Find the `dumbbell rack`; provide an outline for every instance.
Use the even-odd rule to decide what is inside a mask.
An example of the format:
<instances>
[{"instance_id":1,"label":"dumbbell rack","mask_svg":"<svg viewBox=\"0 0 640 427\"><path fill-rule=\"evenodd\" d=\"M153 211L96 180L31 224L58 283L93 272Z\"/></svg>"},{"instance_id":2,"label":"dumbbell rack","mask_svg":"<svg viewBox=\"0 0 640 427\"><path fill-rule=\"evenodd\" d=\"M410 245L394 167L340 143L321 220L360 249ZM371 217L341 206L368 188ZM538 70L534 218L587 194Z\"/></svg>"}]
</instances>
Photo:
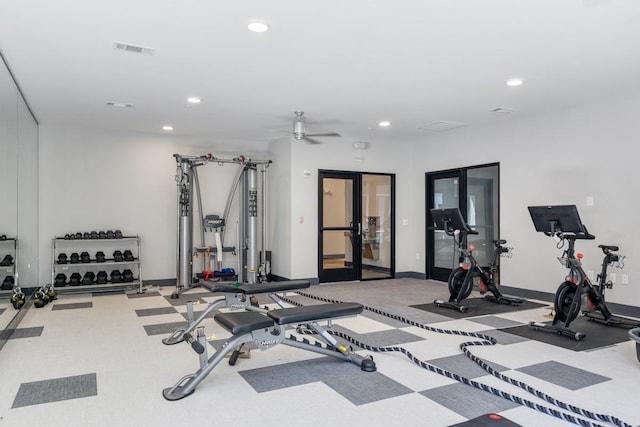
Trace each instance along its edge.
<instances>
[{"instance_id":1,"label":"dumbbell rack","mask_svg":"<svg viewBox=\"0 0 640 427\"><path fill-rule=\"evenodd\" d=\"M9 296L13 294L13 287L17 286L18 278L16 273L18 249L18 242L17 238L5 238L0 240L0 261L2 261L6 255L10 255L13 259L11 264L7 266L0 266L0 285L6 277L10 276L14 278L14 283L11 290L4 290L0 289L0 297Z\"/></svg>"},{"instance_id":2,"label":"dumbbell rack","mask_svg":"<svg viewBox=\"0 0 640 427\"><path fill-rule=\"evenodd\" d=\"M57 294L68 293L97 292L124 289L137 288L137 293L144 293L141 264L141 242L139 236L123 236L122 238L106 239L69 239L61 237L52 238L52 264L51 282ZM74 286L68 284L71 273L78 273L82 276L88 272L106 271L108 275L113 270L122 270L129 269L133 272L134 278L132 282L121 282L113 283L109 280L106 284L82 284ZM74 252L80 254L87 251L90 256L91 262L85 263L72 263L68 261L64 264L58 263L58 256L64 252L68 257ZM132 250L134 260L115 261L111 254L116 250ZM55 286L55 276L60 273L64 273L67 277L67 283L64 287ZM96 262L96 254L99 250L105 253L105 262Z\"/></svg>"}]
</instances>

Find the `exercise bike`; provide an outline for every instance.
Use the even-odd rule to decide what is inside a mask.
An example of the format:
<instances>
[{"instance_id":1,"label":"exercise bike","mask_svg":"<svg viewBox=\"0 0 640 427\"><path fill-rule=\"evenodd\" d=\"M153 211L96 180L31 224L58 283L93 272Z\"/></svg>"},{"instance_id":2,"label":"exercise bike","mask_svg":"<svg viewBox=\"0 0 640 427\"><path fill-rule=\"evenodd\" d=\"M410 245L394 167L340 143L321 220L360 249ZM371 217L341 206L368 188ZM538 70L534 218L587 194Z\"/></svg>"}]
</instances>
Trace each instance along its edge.
<instances>
[{"instance_id":1,"label":"exercise bike","mask_svg":"<svg viewBox=\"0 0 640 427\"><path fill-rule=\"evenodd\" d=\"M432 209L431 214L437 229L444 230L447 235L454 237L460 257L460 266L452 271L448 280L448 285L450 296L449 301L434 300L434 304L440 307L450 308L462 312L467 312L469 308L461 304L470 294L476 281L482 295L490 291L490 294L484 296L486 300L499 304L518 305L525 301L519 298L506 297L499 291L496 278L499 272L499 260L501 255L509 253L509 248L505 247L506 239L492 240L494 247L489 266L485 268L480 265L473 255L474 245L467 245L467 236L480 234L476 231L471 229L463 219L458 208L451 209Z\"/></svg>"},{"instance_id":2,"label":"exercise bike","mask_svg":"<svg viewBox=\"0 0 640 427\"><path fill-rule=\"evenodd\" d=\"M559 247L564 247L564 242L568 242L568 247L558 259L562 264L569 269L569 273L557 290L554 299L554 318L551 324L530 321L529 325L532 329L547 331L581 340L585 338L586 334L569 328L570 324L581 313L590 320L613 326L628 328L640 327L640 322L613 315L608 308L605 301L605 289L612 288L613 283L607 280L607 268L615 263L620 263L620 255L614 252L620 251L618 246L598 245L604 255L600 274L597 275L597 285L593 284L583 269L581 260L584 256L575 253L575 246L576 240L594 240L595 236L589 233L585 226L581 223L575 205L567 206L528 207L537 230L560 239Z\"/></svg>"}]
</instances>

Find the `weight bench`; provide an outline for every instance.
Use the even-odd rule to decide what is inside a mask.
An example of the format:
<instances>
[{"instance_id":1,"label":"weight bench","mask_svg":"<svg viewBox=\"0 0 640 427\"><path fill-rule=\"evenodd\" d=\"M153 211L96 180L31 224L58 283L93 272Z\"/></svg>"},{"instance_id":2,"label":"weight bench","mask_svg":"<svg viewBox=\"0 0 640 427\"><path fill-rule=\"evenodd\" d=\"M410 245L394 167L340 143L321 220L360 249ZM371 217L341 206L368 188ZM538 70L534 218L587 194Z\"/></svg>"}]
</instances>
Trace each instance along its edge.
<instances>
[{"instance_id":1,"label":"weight bench","mask_svg":"<svg viewBox=\"0 0 640 427\"><path fill-rule=\"evenodd\" d=\"M192 346L200 355L200 366L199 370L180 379L174 386L163 390L164 398L171 401L182 399L192 394L199 383L206 378L209 374L224 357L247 343L252 342L261 350L267 350L281 343L287 345L325 355L336 357L360 366L363 371L372 372L377 370L373 359L360 356L339 343L315 321L334 319L340 317L357 315L363 311L363 305L355 303L336 303L270 310L265 314L253 311L217 313L213 319L232 334L231 338L208 359L206 352L206 339L203 328L198 328L196 343L200 346ZM298 341L290 337L285 337L285 330L288 326L304 324L316 333L314 337L325 341L326 346L314 345L306 341ZM200 347L205 351L198 351Z\"/></svg>"},{"instance_id":2,"label":"weight bench","mask_svg":"<svg viewBox=\"0 0 640 427\"><path fill-rule=\"evenodd\" d=\"M222 308L226 308L233 311L238 310L247 310L265 313L269 310L252 304L252 296L259 294L268 294L269 297L282 308L286 308L288 306L278 297L277 292L293 291L310 287L310 282L305 280L295 280L291 281L284 281L255 284L245 284L238 286L227 283L205 282L201 283L203 287L214 293L221 293L224 298L212 302L208 307L198 318L194 320L193 302L187 302L187 318L188 324L186 328L176 330L161 341L167 345L173 345L181 342L185 340L192 340L191 332L212 312Z\"/></svg>"}]
</instances>

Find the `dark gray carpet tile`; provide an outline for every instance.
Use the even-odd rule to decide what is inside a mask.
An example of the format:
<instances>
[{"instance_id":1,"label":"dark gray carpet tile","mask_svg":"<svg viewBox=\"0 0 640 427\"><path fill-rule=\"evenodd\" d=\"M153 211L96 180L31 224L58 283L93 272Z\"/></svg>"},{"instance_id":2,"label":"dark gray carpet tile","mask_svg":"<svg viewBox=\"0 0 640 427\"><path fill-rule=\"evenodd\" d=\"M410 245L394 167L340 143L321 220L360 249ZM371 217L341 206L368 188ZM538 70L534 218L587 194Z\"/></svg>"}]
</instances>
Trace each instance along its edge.
<instances>
[{"instance_id":1,"label":"dark gray carpet tile","mask_svg":"<svg viewBox=\"0 0 640 427\"><path fill-rule=\"evenodd\" d=\"M28 338L37 337L41 336L43 331L44 327L40 327L18 328L14 330L13 334L11 335L11 339Z\"/></svg>"},{"instance_id":2,"label":"dark gray carpet tile","mask_svg":"<svg viewBox=\"0 0 640 427\"><path fill-rule=\"evenodd\" d=\"M518 404L481 390L459 383L448 385L420 392L420 394L456 413L465 417L465 418L472 419L488 413L496 413L518 407Z\"/></svg>"},{"instance_id":3,"label":"dark gray carpet tile","mask_svg":"<svg viewBox=\"0 0 640 427\"><path fill-rule=\"evenodd\" d=\"M487 330L481 331L476 332L479 334L488 335L496 339L498 344L505 345L514 344L522 342L529 341L527 338L522 337L512 334L506 333L499 329L491 329Z\"/></svg>"},{"instance_id":4,"label":"dark gray carpet tile","mask_svg":"<svg viewBox=\"0 0 640 427\"><path fill-rule=\"evenodd\" d=\"M445 357L436 359L428 360L429 363L448 371L453 372L467 378L472 379L484 376L491 375L463 354L457 354L459 355ZM508 370L509 368L503 366L492 362L487 361L488 365L497 371L502 372Z\"/></svg>"},{"instance_id":5,"label":"dark gray carpet tile","mask_svg":"<svg viewBox=\"0 0 640 427\"><path fill-rule=\"evenodd\" d=\"M16 408L47 403L86 397L97 395L97 386L96 373L68 377L25 383L21 384L13 403L12 408ZM46 424L46 414L35 414L34 412L33 417L41 417L40 422ZM32 422L39 423L33 419Z\"/></svg>"},{"instance_id":6,"label":"dark gray carpet tile","mask_svg":"<svg viewBox=\"0 0 640 427\"><path fill-rule=\"evenodd\" d=\"M550 361L528 366L517 369L518 371L571 390L577 390L607 381L612 380L610 378L593 373L579 368L554 361Z\"/></svg>"},{"instance_id":7,"label":"dark gray carpet tile","mask_svg":"<svg viewBox=\"0 0 640 427\"><path fill-rule=\"evenodd\" d=\"M157 291L146 291L148 292L140 293L131 293L127 294L127 298L132 299L142 298L151 297L161 297L162 295Z\"/></svg>"},{"instance_id":8,"label":"dark gray carpet tile","mask_svg":"<svg viewBox=\"0 0 640 427\"><path fill-rule=\"evenodd\" d=\"M391 346L420 341L424 341L425 339L419 336L397 329L380 331L361 334L356 333L350 330L334 324L332 330L346 334L361 342L370 346L377 347ZM347 346L353 346L355 351L361 348L340 337L334 337L339 341L343 343Z\"/></svg>"},{"instance_id":9,"label":"dark gray carpet tile","mask_svg":"<svg viewBox=\"0 0 640 427\"><path fill-rule=\"evenodd\" d=\"M139 309L135 310L138 317L143 317L161 315L177 313L177 310L173 307L162 307L146 309Z\"/></svg>"},{"instance_id":10,"label":"dark gray carpet tile","mask_svg":"<svg viewBox=\"0 0 640 427\"><path fill-rule=\"evenodd\" d=\"M179 296L181 297L173 300L170 296L166 296L163 298L173 306L182 306L186 305L189 301L200 304L208 304L205 300L199 297L194 294L186 294Z\"/></svg>"},{"instance_id":11,"label":"dark gray carpet tile","mask_svg":"<svg viewBox=\"0 0 640 427\"><path fill-rule=\"evenodd\" d=\"M2 315L6 309L4 308L0 308L0 315Z\"/></svg>"},{"instance_id":12,"label":"dark gray carpet tile","mask_svg":"<svg viewBox=\"0 0 640 427\"><path fill-rule=\"evenodd\" d=\"M53 311L62 310L79 309L86 308L92 308L93 306L92 302L80 302L78 303L72 303L62 304L56 303L52 306L51 310Z\"/></svg>"},{"instance_id":13,"label":"dark gray carpet tile","mask_svg":"<svg viewBox=\"0 0 640 427\"><path fill-rule=\"evenodd\" d=\"M306 360L250 370L240 371L239 374L259 393L312 383L321 381L355 405L361 405L407 394L412 393L412 390L377 372L364 372L354 364L329 357Z\"/></svg>"},{"instance_id":14,"label":"dark gray carpet tile","mask_svg":"<svg viewBox=\"0 0 640 427\"><path fill-rule=\"evenodd\" d=\"M513 312L538 308L547 306L547 304L541 304L529 301L525 301L518 305L513 305L499 304L489 301L484 298L467 298L461 304L469 310L464 312L443 306L439 306L431 302L411 306L414 308L457 319L467 318Z\"/></svg>"},{"instance_id":15,"label":"dark gray carpet tile","mask_svg":"<svg viewBox=\"0 0 640 427\"><path fill-rule=\"evenodd\" d=\"M501 328L505 328L519 326L523 324L522 322L518 322L511 320L492 315L485 316L468 319L471 321L492 327L499 329Z\"/></svg>"},{"instance_id":16,"label":"dark gray carpet tile","mask_svg":"<svg viewBox=\"0 0 640 427\"><path fill-rule=\"evenodd\" d=\"M187 327L187 322L170 322L172 323L167 323L148 325L144 325L145 332L150 336L157 335L169 334L179 329Z\"/></svg>"}]
</instances>

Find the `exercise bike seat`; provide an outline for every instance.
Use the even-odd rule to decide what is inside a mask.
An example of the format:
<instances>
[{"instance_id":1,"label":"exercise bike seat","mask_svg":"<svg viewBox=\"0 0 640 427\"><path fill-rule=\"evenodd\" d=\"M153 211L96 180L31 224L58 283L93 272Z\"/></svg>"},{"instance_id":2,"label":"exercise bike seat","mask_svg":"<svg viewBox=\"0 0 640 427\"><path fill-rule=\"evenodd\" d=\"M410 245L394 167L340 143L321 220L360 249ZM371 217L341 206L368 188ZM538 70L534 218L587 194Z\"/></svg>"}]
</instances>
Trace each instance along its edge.
<instances>
[{"instance_id":1,"label":"exercise bike seat","mask_svg":"<svg viewBox=\"0 0 640 427\"><path fill-rule=\"evenodd\" d=\"M607 253L607 251L614 251L614 252L619 250L619 248L618 246L608 245L599 245L597 246L603 250L603 252Z\"/></svg>"}]
</instances>

